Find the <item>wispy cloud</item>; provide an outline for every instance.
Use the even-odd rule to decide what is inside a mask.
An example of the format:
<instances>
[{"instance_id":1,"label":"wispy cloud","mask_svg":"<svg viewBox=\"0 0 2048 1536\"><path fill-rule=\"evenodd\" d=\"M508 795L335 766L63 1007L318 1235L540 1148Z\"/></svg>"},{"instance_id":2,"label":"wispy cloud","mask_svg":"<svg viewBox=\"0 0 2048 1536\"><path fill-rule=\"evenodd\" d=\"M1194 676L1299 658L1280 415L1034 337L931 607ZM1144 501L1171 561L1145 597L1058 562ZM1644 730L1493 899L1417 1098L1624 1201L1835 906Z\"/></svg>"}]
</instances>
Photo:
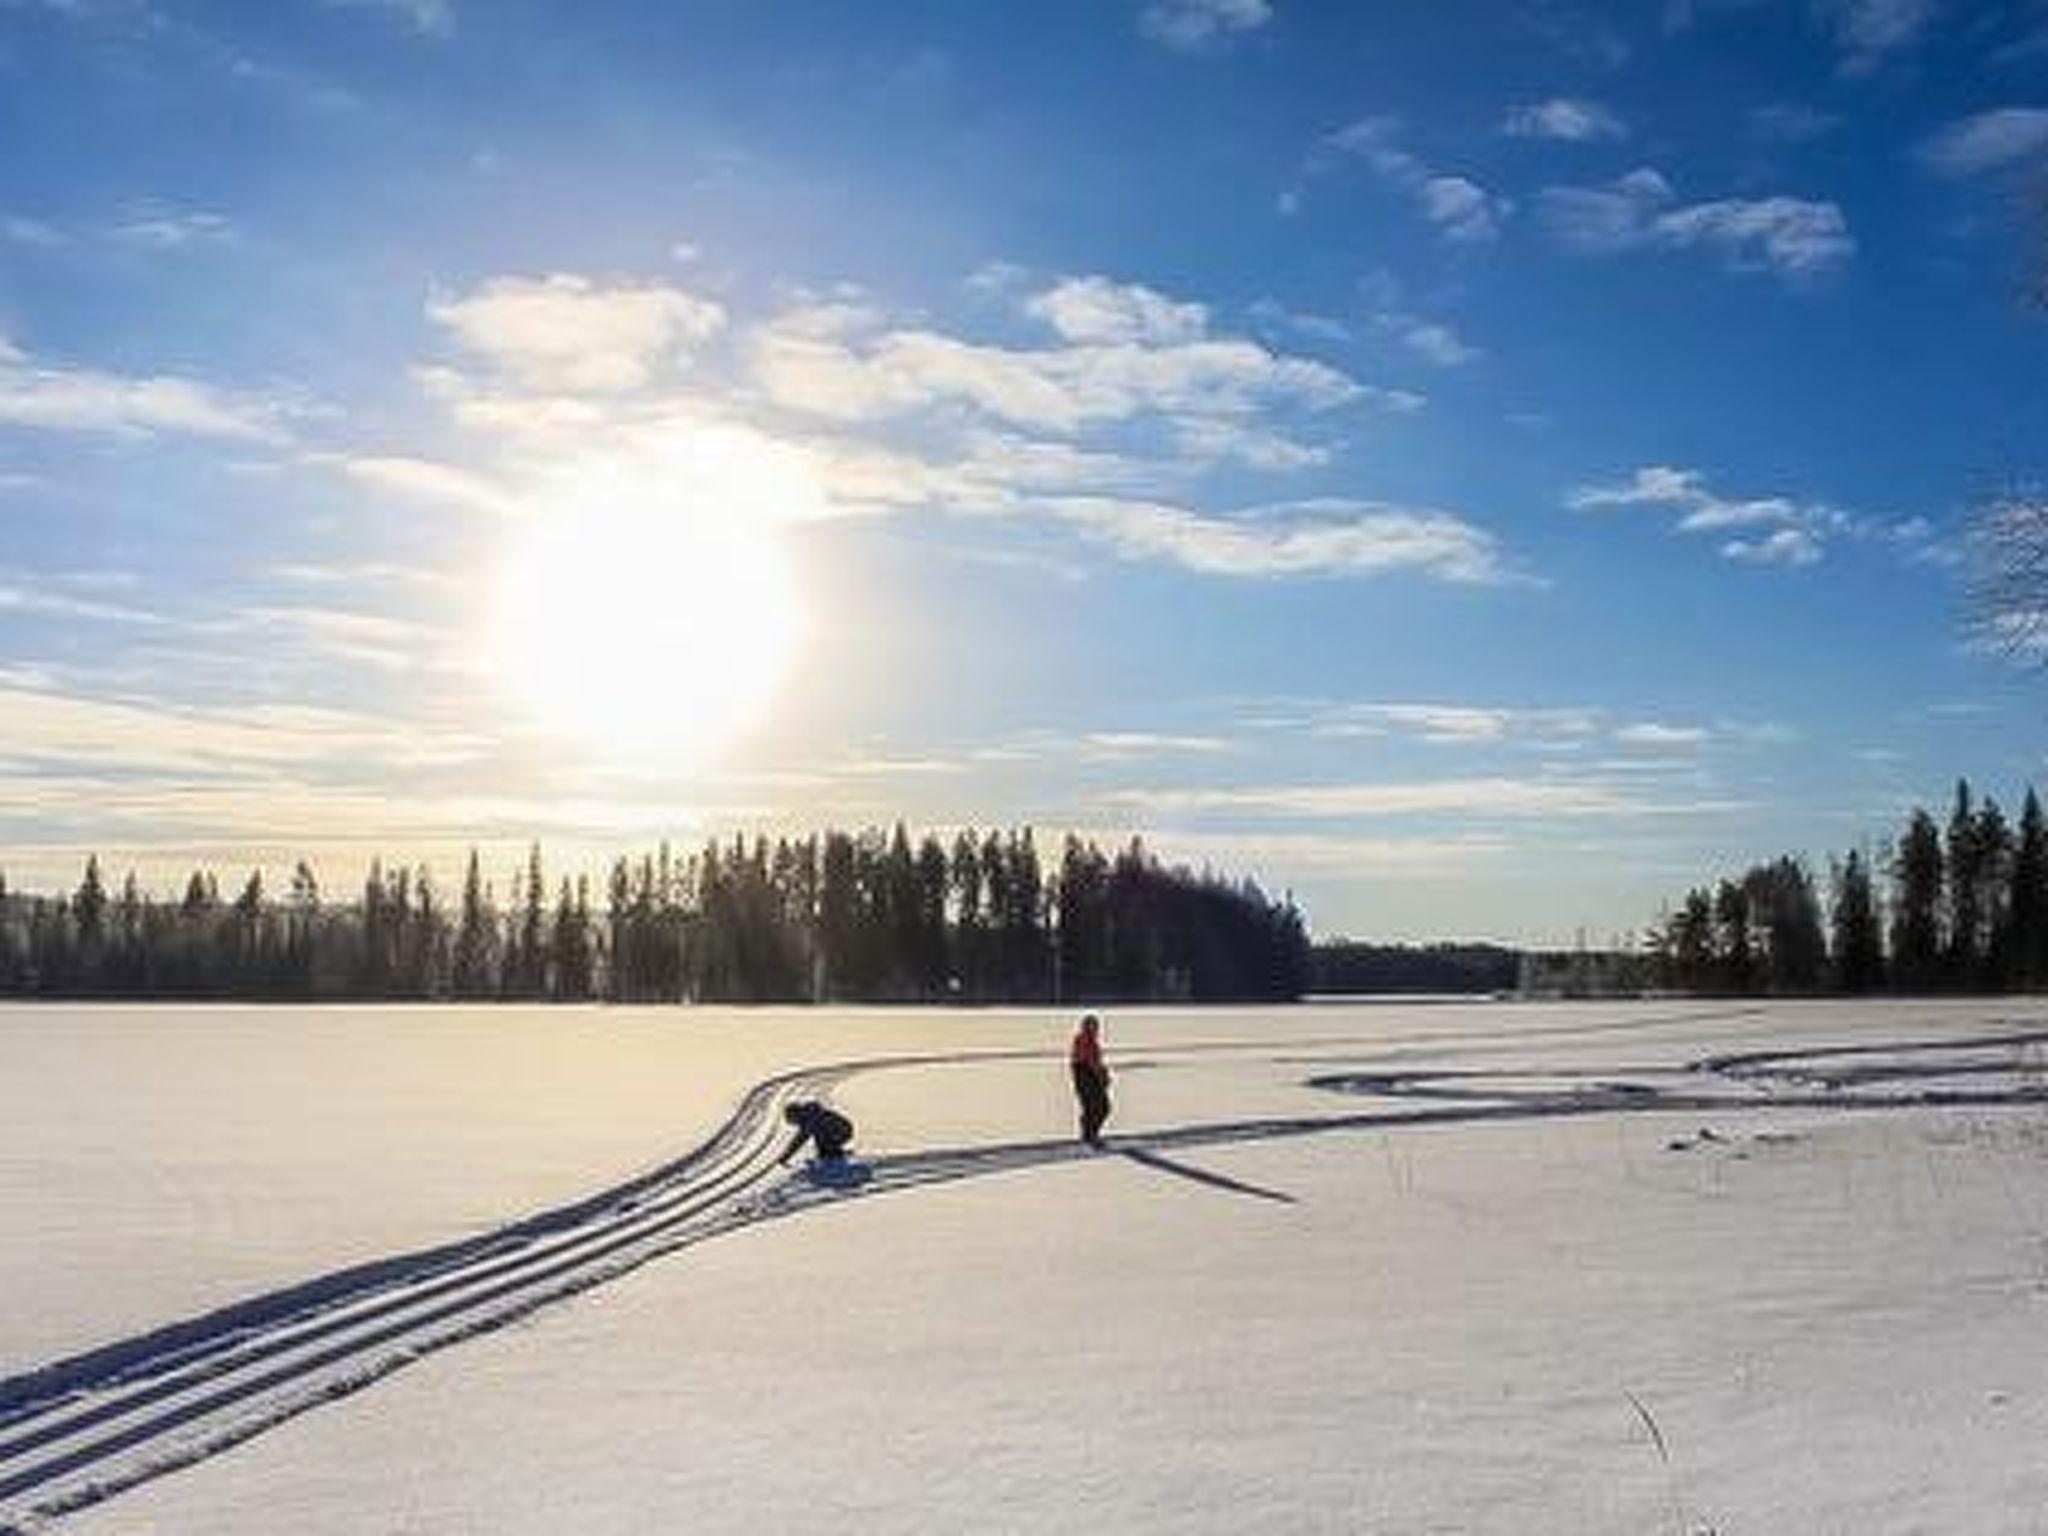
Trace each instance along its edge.
<instances>
[{"instance_id":1,"label":"wispy cloud","mask_svg":"<svg viewBox=\"0 0 2048 1536\"><path fill-rule=\"evenodd\" d=\"M1727 540L1719 548L1725 558L1742 563L1765 565L1803 566L1819 563L1823 556L1823 544L1815 533L1805 528L1781 528L1756 538Z\"/></svg>"},{"instance_id":2,"label":"wispy cloud","mask_svg":"<svg viewBox=\"0 0 2048 1536\"><path fill-rule=\"evenodd\" d=\"M230 244L239 237L237 229L231 218L216 212L157 204L145 204L132 209L110 228L107 236L117 243L155 252L169 252L200 246Z\"/></svg>"},{"instance_id":3,"label":"wispy cloud","mask_svg":"<svg viewBox=\"0 0 2048 1536\"><path fill-rule=\"evenodd\" d=\"M1244 419L1280 403L1320 410L1370 397L1370 391L1326 363L1275 352L1250 339L1207 335L1201 306L1176 304L1148 290L1071 280L1027 301L1027 309L1060 331L1061 346L1011 347L962 339L935 330L891 328L874 312L837 304L788 311L755 331L752 354L755 378L776 404L846 421L871 420L963 405L1016 427L1064 433L1144 415Z\"/></svg>"},{"instance_id":4,"label":"wispy cloud","mask_svg":"<svg viewBox=\"0 0 2048 1536\"><path fill-rule=\"evenodd\" d=\"M1439 367L1460 367L1481 355L1479 349L1471 345L1448 323L1406 315L1393 318L1393 327L1402 342L1412 351Z\"/></svg>"},{"instance_id":5,"label":"wispy cloud","mask_svg":"<svg viewBox=\"0 0 2048 1536\"><path fill-rule=\"evenodd\" d=\"M0 425L116 436L178 435L249 441L276 441L285 435L280 404L175 375L132 376L34 358L0 335Z\"/></svg>"},{"instance_id":6,"label":"wispy cloud","mask_svg":"<svg viewBox=\"0 0 2048 1536\"><path fill-rule=\"evenodd\" d=\"M1713 734L1708 728L1695 726L1676 726L1659 722L1641 722L1620 727L1614 733L1615 742L1628 746L1658 748L1688 747L1704 744Z\"/></svg>"},{"instance_id":7,"label":"wispy cloud","mask_svg":"<svg viewBox=\"0 0 2048 1536\"><path fill-rule=\"evenodd\" d=\"M1117 282L1101 276L1068 277L1026 299L1026 312L1050 325L1063 339L1073 343L1119 345L1175 345L1199 340L1207 333L1209 317L1205 305L1174 300L1144 285Z\"/></svg>"},{"instance_id":8,"label":"wispy cloud","mask_svg":"<svg viewBox=\"0 0 2048 1536\"><path fill-rule=\"evenodd\" d=\"M1768 271L1787 279L1813 278L1835 270L1853 255L1857 246L1841 210L1834 202L1785 196L1680 204L1670 183L1656 170L1644 166L1600 187L1546 187L1538 196L1539 219L1549 236L1568 249L1587 254L1611 254L1636 250L1706 249L1717 253L1731 269Z\"/></svg>"},{"instance_id":9,"label":"wispy cloud","mask_svg":"<svg viewBox=\"0 0 2048 1536\"><path fill-rule=\"evenodd\" d=\"M1512 137L1535 138L1578 143L1624 139L1630 134L1626 122L1612 109L1597 101L1574 97L1555 97L1541 102L1520 104L1509 109L1503 121L1502 131Z\"/></svg>"},{"instance_id":10,"label":"wispy cloud","mask_svg":"<svg viewBox=\"0 0 2048 1536\"><path fill-rule=\"evenodd\" d=\"M321 0L329 8L366 10L386 13L415 33L423 36L448 37L455 31L456 15L452 0Z\"/></svg>"},{"instance_id":11,"label":"wispy cloud","mask_svg":"<svg viewBox=\"0 0 2048 1536\"><path fill-rule=\"evenodd\" d=\"M662 364L682 361L691 346L709 339L723 327L727 315L719 303L666 284L601 284L580 275L555 274L541 278L499 277L466 294L436 300L429 305L429 316L476 354L530 386L576 393L626 392L648 384Z\"/></svg>"},{"instance_id":12,"label":"wispy cloud","mask_svg":"<svg viewBox=\"0 0 2048 1536\"><path fill-rule=\"evenodd\" d=\"M69 243L69 236L60 228L43 220L19 215L0 218L0 236L17 245L53 249Z\"/></svg>"},{"instance_id":13,"label":"wispy cloud","mask_svg":"<svg viewBox=\"0 0 2048 1536\"><path fill-rule=\"evenodd\" d=\"M1454 814L1490 817L1633 817L1717 814L1741 808L1738 802L1719 799L1674 802L1644 799L1632 786L1556 778L1473 777L1410 781L1133 789L1117 793L1112 799L1157 814L1184 812L1233 812L1290 817L1364 820Z\"/></svg>"},{"instance_id":14,"label":"wispy cloud","mask_svg":"<svg viewBox=\"0 0 2048 1536\"><path fill-rule=\"evenodd\" d=\"M1819 9L1838 49L1843 72L1851 75L1867 73L1879 67L1887 58L1916 44L1932 21L1936 8L1934 0L1820 0Z\"/></svg>"},{"instance_id":15,"label":"wispy cloud","mask_svg":"<svg viewBox=\"0 0 2048 1536\"><path fill-rule=\"evenodd\" d=\"M1149 0L1140 13L1139 27L1146 36L1169 47L1184 50L1196 50L1265 26L1273 16L1269 0Z\"/></svg>"},{"instance_id":16,"label":"wispy cloud","mask_svg":"<svg viewBox=\"0 0 2048 1536\"><path fill-rule=\"evenodd\" d=\"M1888 546L1910 558L1919 558L1938 545L1933 524L1921 517L1887 518L1784 495L1728 498L1708 490L1705 476L1696 470L1654 465L1637 468L1624 482L1580 486L1567 497L1567 505L1578 512L1633 507L1663 508L1677 514L1674 528L1686 535L1746 531L1719 544L1719 552L1730 561L1752 565L1809 566L1821 561L1829 538L1839 537Z\"/></svg>"},{"instance_id":17,"label":"wispy cloud","mask_svg":"<svg viewBox=\"0 0 2048 1536\"><path fill-rule=\"evenodd\" d=\"M517 509L517 501L508 491L477 471L449 463L394 455L353 455L323 453L306 455L307 463L335 469L365 487L411 500L497 516L509 515Z\"/></svg>"},{"instance_id":18,"label":"wispy cloud","mask_svg":"<svg viewBox=\"0 0 2048 1536\"><path fill-rule=\"evenodd\" d=\"M1922 142L1916 153L1921 165L1935 174L1956 180L2036 161L2048 152L2048 109L2012 107L1986 111L1952 122Z\"/></svg>"},{"instance_id":19,"label":"wispy cloud","mask_svg":"<svg viewBox=\"0 0 2048 1536\"><path fill-rule=\"evenodd\" d=\"M527 497L544 496L551 462L571 469L596 457L659 460L678 442L711 430L750 436L749 464L792 456L834 515L921 510L1060 526L1125 559L1164 562L1199 574L1251 578L1363 576L1402 571L1469 585L1520 581L1491 534L1454 513L1353 499L1261 505L1218 511L1195 491L1211 472L1295 474L1329 463L1337 449L1324 422L1341 407L1370 404L1396 416L1421 408L1419 394L1367 384L1327 363L1217 329L1208 304L1093 273L1035 282L1022 268L984 268L969 287L1050 339L1025 344L968 337L926 323L905 326L860 294L798 298L761 318L717 322L736 333L684 391L657 366L675 321L667 300L649 304L647 291L607 290L575 277L487 282L465 299L437 301L431 311L498 372L426 369L421 383L463 423L503 442L507 463L457 465L400 455L330 454L316 460L384 493L489 512L508 508L513 483ZM1407 346L1447 367L1475 354L1449 326L1406 315L1400 331ZM615 326L578 324L586 302Z\"/></svg>"},{"instance_id":20,"label":"wispy cloud","mask_svg":"<svg viewBox=\"0 0 2048 1536\"><path fill-rule=\"evenodd\" d=\"M10 725L0 746L0 765L59 765L81 773L204 775L246 780L280 767L331 766L357 778L369 763L392 769L472 760L488 748L484 737L429 729L418 723L325 706L257 704L202 708L36 687L0 678L0 708Z\"/></svg>"},{"instance_id":21,"label":"wispy cloud","mask_svg":"<svg viewBox=\"0 0 2048 1536\"><path fill-rule=\"evenodd\" d=\"M1493 536L1459 517L1439 511L1360 504L1323 503L1226 518L1161 503L1109 498L1060 498L1044 502L1044 510L1128 558L1162 559L1203 574L1249 578L1375 575L1408 572L1454 583L1494 585L1516 580Z\"/></svg>"},{"instance_id":22,"label":"wispy cloud","mask_svg":"<svg viewBox=\"0 0 2048 1536\"><path fill-rule=\"evenodd\" d=\"M1848 76L1869 74L1894 56L1910 50L1925 35L1937 11L1937 0L1810 0L1805 9L1812 22L1836 51L1839 72ZM1682 32L1702 18L1719 13L1761 12L1775 8L1774 0L1666 0L1663 23L1668 32Z\"/></svg>"},{"instance_id":23,"label":"wispy cloud","mask_svg":"<svg viewBox=\"0 0 2048 1536\"><path fill-rule=\"evenodd\" d=\"M1629 480L1617 484L1583 487L1572 493L1567 502L1574 510L1586 511L1620 507L1655 506L1674 508L1682 514L1678 526L1682 531L1698 532L1794 521L1803 514L1798 503L1782 496L1741 499L1726 499L1708 491L1700 471L1662 466L1647 466L1637 469Z\"/></svg>"},{"instance_id":24,"label":"wispy cloud","mask_svg":"<svg viewBox=\"0 0 2048 1536\"><path fill-rule=\"evenodd\" d=\"M166 622L162 615L140 607L63 589L46 575L0 570L0 614L18 614L129 625L156 626Z\"/></svg>"},{"instance_id":25,"label":"wispy cloud","mask_svg":"<svg viewBox=\"0 0 2048 1536\"><path fill-rule=\"evenodd\" d=\"M1785 144L1803 144L1822 137L1838 128L1842 122L1840 115L1795 102L1777 102L1754 107L1745 114L1745 126L1751 137L1768 143Z\"/></svg>"},{"instance_id":26,"label":"wispy cloud","mask_svg":"<svg viewBox=\"0 0 2048 1536\"><path fill-rule=\"evenodd\" d=\"M1326 136L1321 147L1325 155L1332 153L1360 161L1383 181L1408 195L1424 218L1435 227L1442 238L1453 243L1482 243L1496 239L1513 211L1513 201L1492 192L1471 177L1435 169L1403 145L1401 121L1384 114L1359 120ZM1320 162L1312 159L1311 172Z\"/></svg>"},{"instance_id":27,"label":"wispy cloud","mask_svg":"<svg viewBox=\"0 0 2048 1536\"><path fill-rule=\"evenodd\" d=\"M1408 735L1430 744L1465 747L1501 744L1515 739L1535 741L1581 740L1598 730L1598 712L1579 708L1534 708L1435 702L1350 702L1316 707L1309 716L1308 729L1316 736L1342 738Z\"/></svg>"}]
</instances>

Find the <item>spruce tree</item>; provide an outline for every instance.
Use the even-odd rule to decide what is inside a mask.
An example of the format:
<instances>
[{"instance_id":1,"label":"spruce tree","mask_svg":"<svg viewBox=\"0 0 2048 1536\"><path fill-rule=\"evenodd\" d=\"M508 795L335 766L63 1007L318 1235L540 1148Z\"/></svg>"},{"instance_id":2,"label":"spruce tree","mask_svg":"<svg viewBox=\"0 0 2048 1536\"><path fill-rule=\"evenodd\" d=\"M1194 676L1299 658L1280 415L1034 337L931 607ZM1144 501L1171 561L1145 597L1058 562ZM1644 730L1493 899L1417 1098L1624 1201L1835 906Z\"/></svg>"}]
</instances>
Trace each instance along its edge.
<instances>
[{"instance_id":1,"label":"spruce tree","mask_svg":"<svg viewBox=\"0 0 2048 1536\"><path fill-rule=\"evenodd\" d=\"M2023 803L2011 865L2008 899L2011 962L2008 972L2012 984L2031 991L2048 982L2048 831L2037 795L2030 785Z\"/></svg>"},{"instance_id":2,"label":"spruce tree","mask_svg":"<svg viewBox=\"0 0 2048 1536\"><path fill-rule=\"evenodd\" d=\"M1982 853L1979 840L1980 829L1967 780L1958 780L1946 838L1946 922L1947 934L1946 967L1948 985L1957 990L1973 986L1982 962Z\"/></svg>"},{"instance_id":3,"label":"spruce tree","mask_svg":"<svg viewBox=\"0 0 2048 1536\"><path fill-rule=\"evenodd\" d=\"M1883 956L1880 925L1873 885L1866 862L1858 851L1852 849L1844 861L1833 870L1832 939L1835 989L1846 993L1863 994L1880 989L1883 981Z\"/></svg>"},{"instance_id":4,"label":"spruce tree","mask_svg":"<svg viewBox=\"0 0 2048 1536\"><path fill-rule=\"evenodd\" d=\"M1915 808L1892 860L1893 889L1891 950L1894 986L1905 991L1929 991L1942 981L1944 950L1941 925L1946 870L1940 835L1931 817L1923 809Z\"/></svg>"}]
</instances>

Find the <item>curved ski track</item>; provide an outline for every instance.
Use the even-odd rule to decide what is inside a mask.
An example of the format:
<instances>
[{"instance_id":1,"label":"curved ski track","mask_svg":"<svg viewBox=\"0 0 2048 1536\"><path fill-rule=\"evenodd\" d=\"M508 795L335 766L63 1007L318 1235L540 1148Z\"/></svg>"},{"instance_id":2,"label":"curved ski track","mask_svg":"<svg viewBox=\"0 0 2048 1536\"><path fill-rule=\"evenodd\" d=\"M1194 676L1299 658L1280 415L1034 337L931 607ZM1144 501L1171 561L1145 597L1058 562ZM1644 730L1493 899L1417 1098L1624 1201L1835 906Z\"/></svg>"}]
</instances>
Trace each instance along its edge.
<instances>
[{"instance_id":1,"label":"curved ski track","mask_svg":"<svg viewBox=\"0 0 2048 1536\"><path fill-rule=\"evenodd\" d=\"M479 1237L357 1266L0 1381L0 1536L21 1532L223 1451L314 1407L354 1392L431 1352L498 1327L699 1241L852 1194L882 1193L1098 1155L1065 1138L925 1151L873 1159L868 1180L847 1190L776 1178L782 1107L867 1071L1044 1058L1043 1050L989 1050L867 1059L786 1073L754 1086L715 1135L688 1155L627 1183ZM1358 1113L1197 1124L1116 1138L1115 1144L1149 1150L1235 1144L1333 1131L1644 1111L1967 1106L2048 1101L2048 1087L2032 1072L2048 1030L2036 1029L1962 1039L1721 1055L1675 1071L1346 1071L1307 1078L1309 1086L1368 1096L1388 1106ZM2018 1051L2022 1080L1978 1089L1843 1093L1916 1077L1997 1070L2003 1051ZM1217 1041L1145 1051L1147 1057L1369 1044L1376 1054L1411 1041L1375 1039ZM1749 1011L1732 1009L1520 1034L1521 1041L1648 1029ZM1961 1061L1883 1062L1883 1053L1916 1057L1960 1053ZM1488 1036L1434 1036L1431 1047Z\"/></svg>"}]
</instances>

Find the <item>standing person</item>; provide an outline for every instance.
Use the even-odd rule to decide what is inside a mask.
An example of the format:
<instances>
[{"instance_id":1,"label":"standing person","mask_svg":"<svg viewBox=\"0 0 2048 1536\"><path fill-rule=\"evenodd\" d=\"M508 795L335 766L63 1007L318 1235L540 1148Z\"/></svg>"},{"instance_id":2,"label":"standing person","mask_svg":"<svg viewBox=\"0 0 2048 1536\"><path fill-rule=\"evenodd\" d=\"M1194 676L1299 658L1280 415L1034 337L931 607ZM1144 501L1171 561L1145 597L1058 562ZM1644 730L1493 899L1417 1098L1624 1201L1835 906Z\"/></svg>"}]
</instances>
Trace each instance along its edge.
<instances>
[{"instance_id":1,"label":"standing person","mask_svg":"<svg viewBox=\"0 0 2048 1536\"><path fill-rule=\"evenodd\" d=\"M1100 1023L1095 1015L1083 1016L1070 1048L1070 1068L1079 1110L1080 1138L1091 1147L1101 1146L1101 1129L1112 1111L1109 1090L1110 1074L1104 1061L1099 1037Z\"/></svg>"}]
</instances>

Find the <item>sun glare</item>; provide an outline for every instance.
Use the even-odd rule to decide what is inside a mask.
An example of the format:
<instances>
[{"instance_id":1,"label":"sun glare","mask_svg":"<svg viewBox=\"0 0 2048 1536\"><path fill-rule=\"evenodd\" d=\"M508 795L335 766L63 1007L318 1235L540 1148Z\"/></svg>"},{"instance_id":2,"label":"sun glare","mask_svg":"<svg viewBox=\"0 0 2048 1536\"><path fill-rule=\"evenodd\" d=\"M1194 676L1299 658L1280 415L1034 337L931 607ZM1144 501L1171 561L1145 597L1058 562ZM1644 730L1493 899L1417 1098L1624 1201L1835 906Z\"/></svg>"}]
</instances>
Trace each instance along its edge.
<instances>
[{"instance_id":1,"label":"sun glare","mask_svg":"<svg viewBox=\"0 0 2048 1536\"><path fill-rule=\"evenodd\" d=\"M800 608L778 529L819 515L820 495L801 461L768 440L737 431L708 430L670 439L655 450L581 462L547 478L534 501L534 516L503 572L494 619L496 668L507 693L543 728L597 759L672 770L701 762L764 715L798 638Z\"/></svg>"}]
</instances>

